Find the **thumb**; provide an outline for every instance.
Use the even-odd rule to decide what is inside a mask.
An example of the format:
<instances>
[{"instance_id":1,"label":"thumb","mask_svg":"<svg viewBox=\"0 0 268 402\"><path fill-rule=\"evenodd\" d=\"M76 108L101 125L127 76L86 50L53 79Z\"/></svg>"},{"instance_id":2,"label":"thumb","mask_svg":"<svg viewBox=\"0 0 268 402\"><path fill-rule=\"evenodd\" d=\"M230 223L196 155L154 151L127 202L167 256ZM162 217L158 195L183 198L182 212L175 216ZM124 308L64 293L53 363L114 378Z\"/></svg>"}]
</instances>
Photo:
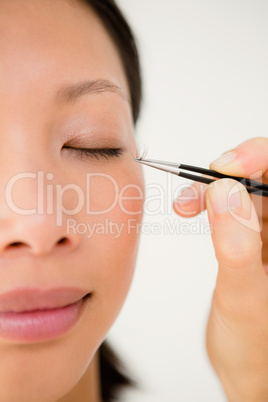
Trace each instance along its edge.
<instances>
[{"instance_id":1,"label":"thumb","mask_svg":"<svg viewBox=\"0 0 268 402\"><path fill-rule=\"evenodd\" d=\"M215 181L208 186L206 193L206 201L208 216L212 229L212 239L216 257L218 261L219 265L217 284L224 288L224 292L229 290L231 293L241 290L250 291L250 289L256 289L256 284L263 280L265 274L263 266L261 253L262 245L259 222L254 206L246 189L241 183L231 179L223 179Z\"/></svg>"}]
</instances>

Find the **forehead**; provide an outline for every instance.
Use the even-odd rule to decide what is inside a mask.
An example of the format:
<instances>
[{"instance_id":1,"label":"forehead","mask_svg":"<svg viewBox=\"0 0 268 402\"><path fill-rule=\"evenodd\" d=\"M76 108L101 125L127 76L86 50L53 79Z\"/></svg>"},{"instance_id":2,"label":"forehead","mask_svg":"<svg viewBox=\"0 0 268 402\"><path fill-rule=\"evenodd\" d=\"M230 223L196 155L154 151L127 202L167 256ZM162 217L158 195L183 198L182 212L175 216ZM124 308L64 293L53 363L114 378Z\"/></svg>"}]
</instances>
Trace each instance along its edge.
<instances>
[{"instance_id":1,"label":"forehead","mask_svg":"<svg viewBox=\"0 0 268 402\"><path fill-rule=\"evenodd\" d=\"M0 0L0 41L1 73L0 80L2 91L8 90L16 92L26 87L30 89L35 85L40 87L45 84L47 91L59 83L72 81L76 82L85 79L95 79L99 78L111 80L121 88L128 96L128 88L121 60L116 46L101 22L89 5L83 1L75 0ZM2 81L1 76L5 77Z\"/></svg>"}]
</instances>

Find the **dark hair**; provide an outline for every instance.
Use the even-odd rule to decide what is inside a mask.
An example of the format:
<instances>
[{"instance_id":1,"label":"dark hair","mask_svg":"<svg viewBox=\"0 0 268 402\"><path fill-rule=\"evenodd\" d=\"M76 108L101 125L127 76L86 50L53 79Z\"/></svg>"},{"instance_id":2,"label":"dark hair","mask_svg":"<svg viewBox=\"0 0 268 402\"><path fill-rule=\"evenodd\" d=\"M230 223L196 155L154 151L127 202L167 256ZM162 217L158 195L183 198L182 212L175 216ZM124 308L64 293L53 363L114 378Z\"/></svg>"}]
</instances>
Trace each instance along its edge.
<instances>
[{"instance_id":1,"label":"dark hair","mask_svg":"<svg viewBox=\"0 0 268 402\"><path fill-rule=\"evenodd\" d=\"M142 85L139 56L133 33L125 18L119 9L114 0L86 0L86 3L92 7L103 23L114 41L116 45L122 60L130 91L133 120L136 124L140 111L141 100L142 94Z\"/></svg>"},{"instance_id":2,"label":"dark hair","mask_svg":"<svg viewBox=\"0 0 268 402\"><path fill-rule=\"evenodd\" d=\"M133 120L136 124L140 111L142 88L141 75L139 57L134 37L132 31L123 15L113 0L86 0L85 2L91 6L101 20L117 46L123 65L127 79L130 91ZM116 354L105 340L99 348L101 391L103 402L111 402L117 399L118 392L122 387L131 386L135 386L136 382L127 375L124 366Z\"/></svg>"},{"instance_id":3,"label":"dark hair","mask_svg":"<svg viewBox=\"0 0 268 402\"><path fill-rule=\"evenodd\" d=\"M121 360L106 340L101 345L99 349L100 381L101 379L101 397L103 402L112 402L117 400L120 392L122 388L129 387L137 387L137 382L133 379L127 373L126 369Z\"/></svg>"}]
</instances>

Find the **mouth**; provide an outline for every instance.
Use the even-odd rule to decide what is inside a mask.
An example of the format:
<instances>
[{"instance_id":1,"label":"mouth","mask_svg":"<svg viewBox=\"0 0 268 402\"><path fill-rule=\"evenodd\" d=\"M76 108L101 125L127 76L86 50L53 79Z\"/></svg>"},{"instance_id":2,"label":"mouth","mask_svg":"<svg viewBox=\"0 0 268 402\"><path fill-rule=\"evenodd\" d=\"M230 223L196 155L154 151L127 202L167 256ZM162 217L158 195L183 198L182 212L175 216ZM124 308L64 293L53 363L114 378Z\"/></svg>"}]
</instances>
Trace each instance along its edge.
<instances>
[{"instance_id":1,"label":"mouth","mask_svg":"<svg viewBox=\"0 0 268 402\"><path fill-rule=\"evenodd\" d=\"M86 293L80 289L70 288L54 289L53 290L43 291L35 289L20 289L0 295L0 339L8 341L23 343L33 343L51 340L56 338L65 334L77 324L92 296L92 292ZM85 293L80 297L82 293Z\"/></svg>"}]
</instances>

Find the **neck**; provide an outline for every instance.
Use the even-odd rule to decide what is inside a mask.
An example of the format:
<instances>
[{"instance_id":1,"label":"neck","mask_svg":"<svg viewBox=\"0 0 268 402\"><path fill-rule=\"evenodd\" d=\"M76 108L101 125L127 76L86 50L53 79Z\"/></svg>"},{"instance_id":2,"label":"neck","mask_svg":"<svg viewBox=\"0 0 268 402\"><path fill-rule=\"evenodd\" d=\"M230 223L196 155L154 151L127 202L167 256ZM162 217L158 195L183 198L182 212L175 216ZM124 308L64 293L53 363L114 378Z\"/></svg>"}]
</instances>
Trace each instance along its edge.
<instances>
[{"instance_id":1,"label":"neck","mask_svg":"<svg viewBox=\"0 0 268 402\"><path fill-rule=\"evenodd\" d=\"M99 356L97 351L89 366L79 381L71 391L57 402L101 402L101 388L100 384L99 363Z\"/></svg>"}]
</instances>

